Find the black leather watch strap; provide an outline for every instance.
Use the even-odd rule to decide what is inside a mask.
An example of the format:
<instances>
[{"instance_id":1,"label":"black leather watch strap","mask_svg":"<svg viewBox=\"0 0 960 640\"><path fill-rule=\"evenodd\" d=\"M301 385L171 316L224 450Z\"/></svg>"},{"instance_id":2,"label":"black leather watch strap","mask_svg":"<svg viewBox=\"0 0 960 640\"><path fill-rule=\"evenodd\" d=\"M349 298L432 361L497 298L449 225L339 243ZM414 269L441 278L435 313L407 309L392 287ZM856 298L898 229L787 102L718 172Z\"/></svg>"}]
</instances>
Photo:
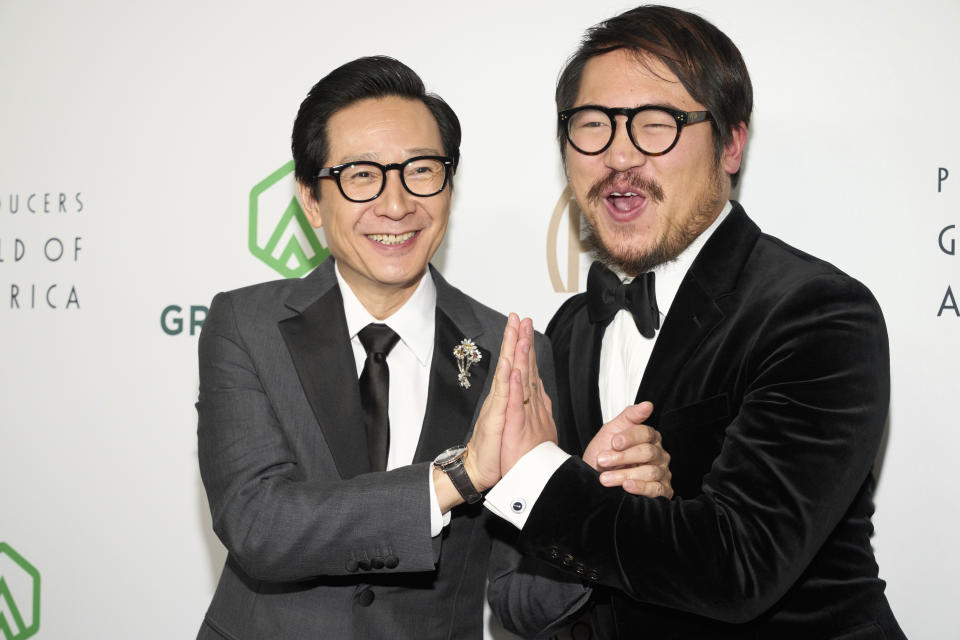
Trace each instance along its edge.
<instances>
[{"instance_id":1,"label":"black leather watch strap","mask_svg":"<svg viewBox=\"0 0 960 640\"><path fill-rule=\"evenodd\" d=\"M482 499L482 495L473 484L466 471L464 464L464 460L467 454L465 447L453 447L440 454L434 461L434 465L446 474L465 501L470 504L476 503Z\"/></svg>"}]
</instances>

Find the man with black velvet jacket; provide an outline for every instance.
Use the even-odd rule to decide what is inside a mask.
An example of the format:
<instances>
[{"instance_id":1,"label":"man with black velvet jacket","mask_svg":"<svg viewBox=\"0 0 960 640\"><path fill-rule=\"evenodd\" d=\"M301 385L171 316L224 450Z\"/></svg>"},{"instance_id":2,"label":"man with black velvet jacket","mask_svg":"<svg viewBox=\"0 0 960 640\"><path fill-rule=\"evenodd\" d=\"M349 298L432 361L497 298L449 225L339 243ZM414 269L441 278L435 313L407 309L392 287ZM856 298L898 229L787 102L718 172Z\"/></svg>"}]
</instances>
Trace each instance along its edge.
<instances>
[{"instance_id":1,"label":"man with black velvet jacket","mask_svg":"<svg viewBox=\"0 0 960 640\"><path fill-rule=\"evenodd\" d=\"M553 345L559 400L553 408L562 448L585 456L568 458L548 441L553 424L550 409L532 393L524 432L504 437L501 467L510 470L487 498L487 506L517 527L524 563L503 553L489 591L492 606L507 626L530 636L550 627L549 589L531 589L530 576L560 571L594 590L605 636L627 638L904 638L888 604L871 547L874 478L870 472L881 440L889 402L889 358L885 326L879 306L867 288L838 269L764 234L729 195L739 173L752 106L752 88L745 64L731 40L701 17L672 8L644 5L591 28L562 74L557 87L558 133L569 182L587 221L596 257L585 294L574 296L556 313L547 331ZM626 406L639 401L632 418L658 428L671 458L674 499L630 496L598 484L585 447L599 425ZM537 385L536 371L524 370L524 384Z\"/></svg>"}]
</instances>

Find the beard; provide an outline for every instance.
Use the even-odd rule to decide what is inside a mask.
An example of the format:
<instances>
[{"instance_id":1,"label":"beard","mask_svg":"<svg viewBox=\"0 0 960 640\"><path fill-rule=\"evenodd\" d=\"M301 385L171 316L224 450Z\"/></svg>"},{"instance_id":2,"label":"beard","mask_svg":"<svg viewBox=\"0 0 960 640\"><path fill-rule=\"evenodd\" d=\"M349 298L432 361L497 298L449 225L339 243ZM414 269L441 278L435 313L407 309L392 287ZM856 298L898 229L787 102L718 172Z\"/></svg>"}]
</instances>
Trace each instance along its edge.
<instances>
[{"instance_id":1,"label":"beard","mask_svg":"<svg viewBox=\"0 0 960 640\"><path fill-rule=\"evenodd\" d=\"M712 173L709 183L703 188L689 211L684 215L680 212L672 217L663 220L665 227L653 244L646 248L633 248L634 234L624 230L614 230L613 235L605 241L587 215L582 216L583 244L594 259L611 269L632 277L643 274L657 266L674 260L712 223L722 206L721 168L719 164ZM630 173L627 177L631 188L641 191L653 202L662 203L665 199L665 194L660 184L653 179ZM586 198L589 204L602 205L600 194L612 184L623 183L624 176L615 171L606 177L594 184L588 192Z\"/></svg>"}]
</instances>

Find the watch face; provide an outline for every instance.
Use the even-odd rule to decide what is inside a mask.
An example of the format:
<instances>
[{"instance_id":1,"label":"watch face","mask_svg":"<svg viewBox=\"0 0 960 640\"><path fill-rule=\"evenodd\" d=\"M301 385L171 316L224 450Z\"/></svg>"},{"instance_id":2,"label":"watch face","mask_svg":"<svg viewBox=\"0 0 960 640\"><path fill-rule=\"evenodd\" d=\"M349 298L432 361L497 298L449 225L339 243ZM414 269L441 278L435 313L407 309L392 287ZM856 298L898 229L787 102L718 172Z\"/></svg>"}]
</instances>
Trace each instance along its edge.
<instances>
[{"instance_id":1,"label":"watch face","mask_svg":"<svg viewBox=\"0 0 960 640\"><path fill-rule=\"evenodd\" d=\"M435 458L434 463L441 466L449 464L456 460L465 450L465 446L455 446L444 451Z\"/></svg>"}]
</instances>

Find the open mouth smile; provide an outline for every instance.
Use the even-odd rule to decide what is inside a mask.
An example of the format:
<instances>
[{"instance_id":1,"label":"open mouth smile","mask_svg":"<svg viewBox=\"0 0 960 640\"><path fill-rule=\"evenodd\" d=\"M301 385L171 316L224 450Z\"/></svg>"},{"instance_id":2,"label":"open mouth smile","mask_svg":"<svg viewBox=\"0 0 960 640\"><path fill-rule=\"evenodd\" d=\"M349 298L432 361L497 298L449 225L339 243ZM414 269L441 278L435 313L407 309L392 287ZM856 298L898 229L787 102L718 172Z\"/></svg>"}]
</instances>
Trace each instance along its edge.
<instances>
[{"instance_id":1,"label":"open mouth smile","mask_svg":"<svg viewBox=\"0 0 960 640\"><path fill-rule=\"evenodd\" d=\"M605 199L609 207L613 212L622 213L628 213L633 212L640 208L646 202L647 198L642 194L635 191L626 190L622 191L613 191L608 194Z\"/></svg>"},{"instance_id":2,"label":"open mouth smile","mask_svg":"<svg viewBox=\"0 0 960 640\"><path fill-rule=\"evenodd\" d=\"M367 234L366 237L377 243L389 246L402 244L408 241L416 235L417 231L412 231L400 234Z\"/></svg>"}]
</instances>

